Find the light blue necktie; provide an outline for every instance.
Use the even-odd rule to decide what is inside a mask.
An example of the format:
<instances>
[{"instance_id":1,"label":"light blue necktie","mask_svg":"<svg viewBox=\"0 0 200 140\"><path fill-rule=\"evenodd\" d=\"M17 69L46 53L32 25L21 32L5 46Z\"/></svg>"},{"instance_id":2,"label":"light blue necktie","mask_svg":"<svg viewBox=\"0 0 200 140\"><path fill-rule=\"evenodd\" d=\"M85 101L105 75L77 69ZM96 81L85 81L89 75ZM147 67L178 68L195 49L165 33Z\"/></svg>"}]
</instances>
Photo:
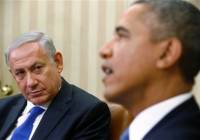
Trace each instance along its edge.
<instances>
[{"instance_id":1,"label":"light blue necktie","mask_svg":"<svg viewBox=\"0 0 200 140\"><path fill-rule=\"evenodd\" d=\"M120 138L120 140L129 140L129 129L127 128L122 134Z\"/></svg>"},{"instance_id":2,"label":"light blue necktie","mask_svg":"<svg viewBox=\"0 0 200 140\"><path fill-rule=\"evenodd\" d=\"M28 140L31 133L32 132L33 124L38 115L40 115L44 110L43 108L39 107L33 107L30 112L30 114L26 120L18 127L16 128L11 138L11 140Z\"/></svg>"}]
</instances>

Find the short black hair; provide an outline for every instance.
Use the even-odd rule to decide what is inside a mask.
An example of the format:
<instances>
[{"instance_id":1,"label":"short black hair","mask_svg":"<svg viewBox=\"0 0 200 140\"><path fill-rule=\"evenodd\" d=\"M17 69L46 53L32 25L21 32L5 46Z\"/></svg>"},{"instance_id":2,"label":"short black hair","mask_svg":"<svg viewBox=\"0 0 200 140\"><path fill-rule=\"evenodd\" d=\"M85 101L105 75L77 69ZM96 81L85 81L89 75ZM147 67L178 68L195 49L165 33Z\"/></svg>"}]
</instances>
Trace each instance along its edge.
<instances>
[{"instance_id":1,"label":"short black hair","mask_svg":"<svg viewBox=\"0 0 200 140\"><path fill-rule=\"evenodd\" d=\"M154 14L156 18L156 22L154 19L152 22L151 31L153 39L158 41L166 39L170 37L175 37L179 39L182 45L182 54L178 62L181 72L185 80L190 83L194 83L195 76L198 74L200 67L200 13L199 9L190 3L182 0L138 0L134 2L133 1L132 5L139 4L143 4L147 6L149 10L148 9L149 12ZM153 23L157 22L157 24ZM155 26L158 25L159 23L159 26Z\"/></svg>"}]
</instances>

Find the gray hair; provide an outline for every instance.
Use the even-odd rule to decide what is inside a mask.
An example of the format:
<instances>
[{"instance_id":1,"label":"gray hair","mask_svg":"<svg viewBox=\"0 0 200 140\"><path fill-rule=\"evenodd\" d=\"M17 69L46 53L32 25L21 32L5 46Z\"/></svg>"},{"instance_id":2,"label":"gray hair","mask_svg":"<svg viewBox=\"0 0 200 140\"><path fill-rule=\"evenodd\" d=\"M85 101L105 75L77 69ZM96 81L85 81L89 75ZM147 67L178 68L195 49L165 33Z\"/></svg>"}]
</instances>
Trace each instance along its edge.
<instances>
[{"instance_id":1,"label":"gray hair","mask_svg":"<svg viewBox=\"0 0 200 140\"><path fill-rule=\"evenodd\" d=\"M39 43L40 47L44 48L44 49L49 57L50 57L52 60L56 52L56 49L52 40L52 39L45 34L41 32L28 32L26 33L25 33L20 36L13 41L15 42L12 42L10 46L6 49L5 54L5 56L6 64L9 65L9 56L12 50L13 50L20 47L21 46L27 43L31 43L35 42Z\"/></svg>"},{"instance_id":2,"label":"gray hair","mask_svg":"<svg viewBox=\"0 0 200 140\"><path fill-rule=\"evenodd\" d=\"M146 5L148 10L147 11L144 16L145 16L145 20L147 20L150 24L149 26L152 38L152 40L157 41L165 40L166 39L171 37L175 37L179 39L182 45L182 54L178 62L181 72L185 80L190 83L194 83L194 78L197 74L200 68L200 13L199 9L190 3L182 0L138 0L131 5L140 4ZM149 14L154 15L153 18L147 14Z\"/></svg>"}]
</instances>

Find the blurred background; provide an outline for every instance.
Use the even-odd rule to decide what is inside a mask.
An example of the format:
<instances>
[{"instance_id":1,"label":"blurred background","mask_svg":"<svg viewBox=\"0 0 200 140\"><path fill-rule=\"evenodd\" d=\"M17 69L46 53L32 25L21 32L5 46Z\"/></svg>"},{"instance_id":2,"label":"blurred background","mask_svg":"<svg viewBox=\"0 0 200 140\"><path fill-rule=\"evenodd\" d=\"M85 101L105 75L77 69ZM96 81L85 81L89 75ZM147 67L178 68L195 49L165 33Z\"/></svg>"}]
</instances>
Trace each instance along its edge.
<instances>
[{"instance_id":1,"label":"blurred background","mask_svg":"<svg viewBox=\"0 0 200 140\"><path fill-rule=\"evenodd\" d=\"M57 50L62 52L64 56L64 66L63 77L71 83L75 84L88 91L92 94L103 99L103 85L101 81L102 76L101 67L101 60L98 53L100 48L105 42L111 38L116 24L123 10L126 9L133 0L0 0L0 73L0 86L1 88L0 97L5 96L5 94L9 94L11 87L13 90L13 94L17 94L19 92L15 83L6 66L4 56L4 50L16 37L25 32L32 31L42 31L49 35L53 40ZM197 81L193 91L200 104L200 76L198 76L196 80ZM200 8L200 0L187 0L194 4Z\"/></svg>"}]
</instances>

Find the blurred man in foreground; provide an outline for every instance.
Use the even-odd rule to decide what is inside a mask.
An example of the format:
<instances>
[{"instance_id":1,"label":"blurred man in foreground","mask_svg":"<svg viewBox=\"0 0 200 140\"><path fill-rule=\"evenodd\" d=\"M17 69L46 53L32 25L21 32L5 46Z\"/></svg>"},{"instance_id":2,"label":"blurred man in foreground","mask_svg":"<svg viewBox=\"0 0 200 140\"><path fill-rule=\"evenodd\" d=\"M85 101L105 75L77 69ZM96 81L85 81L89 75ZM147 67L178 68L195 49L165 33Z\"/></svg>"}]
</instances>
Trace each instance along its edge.
<instances>
[{"instance_id":1,"label":"blurred man in foreground","mask_svg":"<svg viewBox=\"0 0 200 140\"><path fill-rule=\"evenodd\" d=\"M189 3L181 0L137 0L124 12L115 30L115 33L111 41L101 48L100 54L104 62L101 68L105 74L103 81L105 88L105 96L107 100L123 105L135 117L130 126L122 135L121 140L200 140L200 110L194 98L191 93L192 88L194 84L194 79L200 68L200 11L195 7Z\"/></svg>"}]
</instances>

